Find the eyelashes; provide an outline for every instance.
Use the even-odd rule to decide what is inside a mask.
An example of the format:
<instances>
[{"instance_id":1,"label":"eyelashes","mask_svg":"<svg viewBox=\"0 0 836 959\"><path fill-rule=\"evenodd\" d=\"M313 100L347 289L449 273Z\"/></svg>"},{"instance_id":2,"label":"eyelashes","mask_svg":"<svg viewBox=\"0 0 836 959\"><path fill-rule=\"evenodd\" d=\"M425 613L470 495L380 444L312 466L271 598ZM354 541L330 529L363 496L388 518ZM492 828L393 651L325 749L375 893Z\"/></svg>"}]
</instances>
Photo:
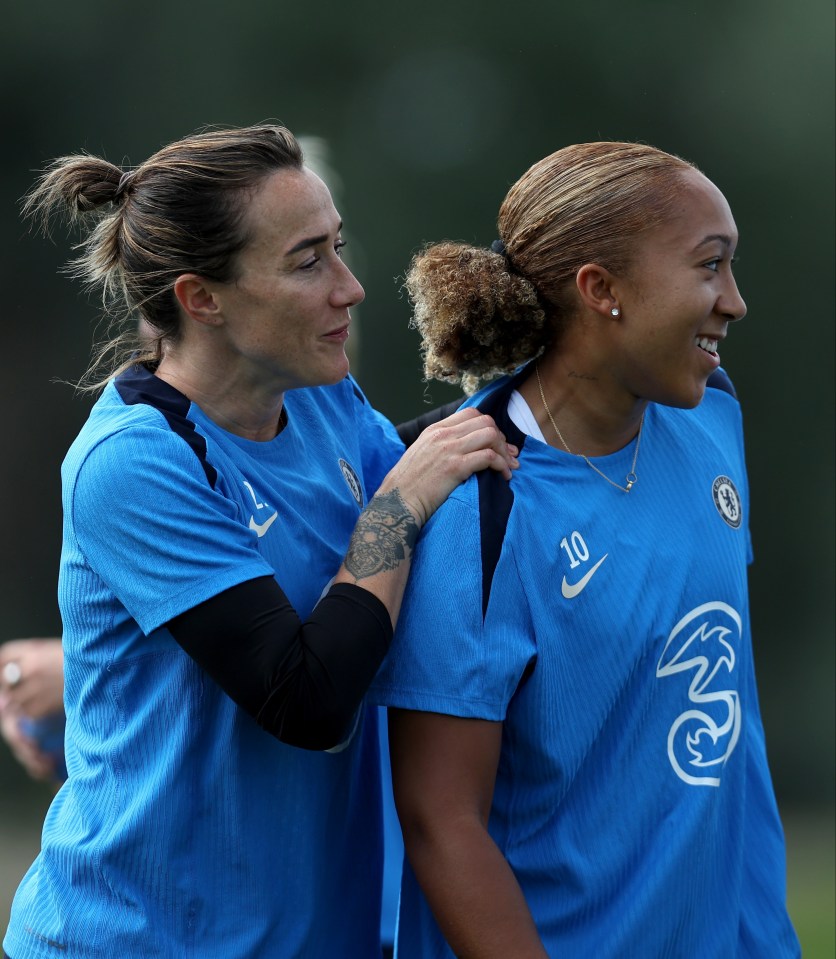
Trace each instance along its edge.
<instances>
[{"instance_id":1,"label":"eyelashes","mask_svg":"<svg viewBox=\"0 0 836 959\"><path fill-rule=\"evenodd\" d=\"M306 271L313 269L322 258L318 255L314 255L310 260L300 265L299 269ZM342 250L346 245L346 241L340 239L334 243L334 253L340 258L342 258Z\"/></svg>"},{"instance_id":2,"label":"eyelashes","mask_svg":"<svg viewBox=\"0 0 836 959\"><path fill-rule=\"evenodd\" d=\"M299 267L300 270L312 270L320 260L321 256L313 256ZM334 251L340 259L342 259L343 253L343 248L346 244L346 240L337 240L334 246Z\"/></svg>"},{"instance_id":3,"label":"eyelashes","mask_svg":"<svg viewBox=\"0 0 836 959\"><path fill-rule=\"evenodd\" d=\"M723 257L716 257L703 264L704 267L716 273L719 272L720 265L724 262ZM728 260L730 268L735 266L739 262L739 257L735 256Z\"/></svg>"}]
</instances>

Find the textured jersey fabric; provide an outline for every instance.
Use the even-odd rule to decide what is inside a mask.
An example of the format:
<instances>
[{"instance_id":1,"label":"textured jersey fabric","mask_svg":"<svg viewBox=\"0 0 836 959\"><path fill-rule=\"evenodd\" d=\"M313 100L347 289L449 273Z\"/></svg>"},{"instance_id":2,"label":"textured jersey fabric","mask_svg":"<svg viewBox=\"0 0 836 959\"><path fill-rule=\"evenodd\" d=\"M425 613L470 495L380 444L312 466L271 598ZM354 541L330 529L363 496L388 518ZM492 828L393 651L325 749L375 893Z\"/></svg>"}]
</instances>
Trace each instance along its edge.
<instances>
[{"instance_id":1,"label":"textured jersey fabric","mask_svg":"<svg viewBox=\"0 0 836 959\"><path fill-rule=\"evenodd\" d=\"M549 955L616 959L752 959L796 957L800 950L785 909L783 837L768 770L753 670L747 589L749 499L738 402L724 390L709 389L697 410L648 407L637 468L639 480L629 494L614 488L582 460L522 434L504 413L519 376L488 387L472 401L494 415L511 442L521 446L520 467L507 485L489 471L469 479L435 514L423 531L392 647L372 689L372 699L385 705L503 722L503 739L489 830L517 876ZM399 921L399 959L452 956L407 865ZM606 475L621 483L632 465L634 444L595 462Z\"/></svg>"},{"instance_id":2,"label":"textured jersey fabric","mask_svg":"<svg viewBox=\"0 0 836 959\"><path fill-rule=\"evenodd\" d=\"M274 440L258 444L225 432L176 391L140 367L108 385L63 463L65 525L59 596L65 631L68 779L48 811L41 853L18 890L4 947L14 959L51 956L223 958L378 956L381 865L378 711L362 709L346 742L329 752L312 752L283 745L258 727L178 646L164 626L172 617L239 582L273 573L301 617L306 617L339 567L360 510L403 448L392 426L372 411L353 381L286 393L287 426Z\"/></svg>"}]
</instances>

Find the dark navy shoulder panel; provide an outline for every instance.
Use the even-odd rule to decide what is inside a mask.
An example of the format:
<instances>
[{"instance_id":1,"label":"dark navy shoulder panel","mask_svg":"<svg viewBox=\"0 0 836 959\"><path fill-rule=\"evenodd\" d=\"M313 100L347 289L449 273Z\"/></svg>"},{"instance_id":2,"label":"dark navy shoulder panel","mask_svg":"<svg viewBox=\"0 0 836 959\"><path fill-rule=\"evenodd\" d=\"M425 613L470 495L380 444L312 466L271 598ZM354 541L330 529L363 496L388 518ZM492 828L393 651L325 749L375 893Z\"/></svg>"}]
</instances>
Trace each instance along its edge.
<instances>
[{"instance_id":1,"label":"dark navy shoulder panel","mask_svg":"<svg viewBox=\"0 0 836 959\"><path fill-rule=\"evenodd\" d=\"M728 393L736 399L738 398L733 384L729 376L722 368L718 368L710 376L706 384L708 388L712 388L719 389Z\"/></svg>"},{"instance_id":2,"label":"dark navy shoulder panel","mask_svg":"<svg viewBox=\"0 0 836 959\"><path fill-rule=\"evenodd\" d=\"M483 619L487 612L494 573L500 556L514 499L511 483L495 470L486 469L477 474L479 504L482 580L482 603ZM491 415L510 443L522 450L527 437L513 422L508 415L507 408L511 393L518 387L525 375L520 372L489 394L475 406L482 412Z\"/></svg>"},{"instance_id":3,"label":"dark navy shoulder panel","mask_svg":"<svg viewBox=\"0 0 836 959\"><path fill-rule=\"evenodd\" d=\"M187 415L191 404L186 396L155 375L144 365L136 364L118 376L115 381L115 388L126 405L145 404L157 409L163 415L172 431L183 439L193 451L198 459L210 485L214 489L218 473L208 461L206 441L196 430L194 423L189 420Z\"/></svg>"},{"instance_id":4,"label":"dark navy shoulder panel","mask_svg":"<svg viewBox=\"0 0 836 959\"><path fill-rule=\"evenodd\" d=\"M423 431L427 427L441 421L458 410L463 402L463 397L426 412L411 420L400 424L396 427L398 434L405 446L410 446Z\"/></svg>"}]
</instances>

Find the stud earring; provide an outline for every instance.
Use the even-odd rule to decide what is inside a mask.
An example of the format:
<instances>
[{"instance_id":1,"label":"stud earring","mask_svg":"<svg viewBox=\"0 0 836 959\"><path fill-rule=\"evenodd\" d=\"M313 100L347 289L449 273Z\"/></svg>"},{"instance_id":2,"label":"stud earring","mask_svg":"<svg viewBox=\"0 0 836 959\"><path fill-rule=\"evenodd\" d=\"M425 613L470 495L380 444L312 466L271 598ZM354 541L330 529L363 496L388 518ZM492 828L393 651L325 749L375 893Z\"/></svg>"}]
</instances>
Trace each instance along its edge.
<instances>
[{"instance_id":1,"label":"stud earring","mask_svg":"<svg viewBox=\"0 0 836 959\"><path fill-rule=\"evenodd\" d=\"M613 317L618 317L620 314L620 309L617 307L613 307L610 312Z\"/></svg>"}]
</instances>

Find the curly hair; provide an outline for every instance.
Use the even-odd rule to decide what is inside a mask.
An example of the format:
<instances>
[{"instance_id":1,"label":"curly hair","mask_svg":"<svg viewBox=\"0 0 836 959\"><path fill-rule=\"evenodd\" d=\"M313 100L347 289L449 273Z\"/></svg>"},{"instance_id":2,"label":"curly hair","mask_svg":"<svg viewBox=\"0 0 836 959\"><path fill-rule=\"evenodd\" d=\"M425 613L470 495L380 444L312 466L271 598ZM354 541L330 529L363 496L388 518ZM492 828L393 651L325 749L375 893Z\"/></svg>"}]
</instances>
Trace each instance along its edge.
<instances>
[{"instance_id":1,"label":"curly hair","mask_svg":"<svg viewBox=\"0 0 836 959\"><path fill-rule=\"evenodd\" d=\"M641 143L597 142L567 146L533 165L510 189L499 210L498 231L506 252L502 255L484 248L446 242L428 246L413 258L404 283L413 306L413 326L421 332L425 377L460 383L467 393L473 391L481 380L507 373L559 342L560 334L578 307L573 280L584 263L597 263L618 274L629 270L637 237L673 216L685 186L683 174L696 168L680 158Z\"/></svg>"},{"instance_id":2,"label":"curly hair","mask_svg":"<svg viewBox=\"0 0 836 959\"><path fill-rule=\"evenodd\" d=\"M415 257L406 279L405 286L414 306L412 325L422 334L425 377L460 383L466 392L473 392L479 380L508 372L541 350L546 317L538 302L537 292L529 280L510 271L504 257L489 250L453 243L439 243L431 246Z\"/></svg>"},{"instance_id":3,"label":"curly hair","mask_svg":"<svg viewBox=\"0 0 836 959\"><path fill-rule=\"evenodd\" d=\"M263 124L241 128L209 128L167 145L140 165L127 169L86 153L61 157L50 164L25 199L22 212L48 232L56 214L87 231L80 248L82 253L68 264L68 272L90 289L101 288L105 311L117 324L132 316L145 331L140 340L153 346L141 359L159 359L164 340L177 341L181 319L173 289L176 278L187 271L224 283L236 278L237 255L248 241L245 197L278 169L302 169L302 151L292 134L283 126ZM100 350L85 378L90 382L107 355L120 356L137 341L131 333L110 339ZM100 388L103 381L91 383L90 389Z\"/></svg>"}]
</instances>

